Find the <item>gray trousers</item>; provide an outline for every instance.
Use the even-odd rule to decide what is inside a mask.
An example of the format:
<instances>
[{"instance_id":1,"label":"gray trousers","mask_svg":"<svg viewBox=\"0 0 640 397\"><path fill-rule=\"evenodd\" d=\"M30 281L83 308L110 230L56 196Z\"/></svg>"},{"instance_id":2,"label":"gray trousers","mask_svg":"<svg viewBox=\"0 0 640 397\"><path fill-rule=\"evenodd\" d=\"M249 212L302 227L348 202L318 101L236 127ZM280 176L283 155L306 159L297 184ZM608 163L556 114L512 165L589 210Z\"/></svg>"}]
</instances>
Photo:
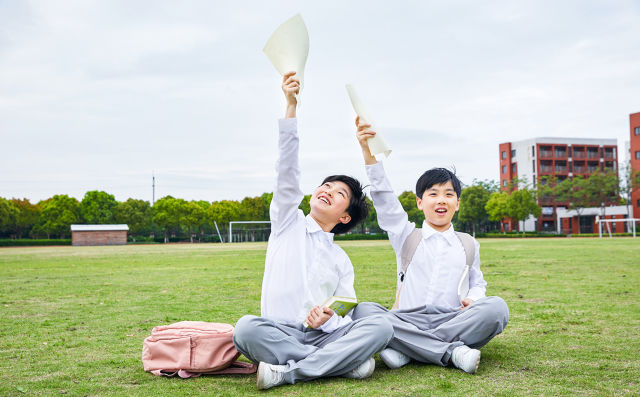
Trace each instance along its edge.
<instances>
[{"instance_id":1,"label":"gray trousers","mask_svg":"<svg viewBox=\"0 0 640 397\"><path fill-rule=\"evenodd\" d=\"M376 315L384 315L391 323L394 330L394 336L387 346L405 354L416 361L444 366L449 364L452 352L457 347L463 345L478 349L486 344L506 327L509 317L508 305L501 298L493 296L480 299L464 310L451 309L432 305L427 305L411 309L397 310L389 310L379 304L372 302L359 303L356 307L352 316L355 320Z\"/></svg>"},{"instance_id":2,"label":"gray trousers","mask_svg":"<svg viewBox=\"0 0 640 397\"><path fill-rule=\"evenodd\" d=\"M238 351L254 362L265 362L271 364L285 365L284 377L287 382L293 384L297 381L305 381L322 377L339 376L350 371L366 361L373 355L384 348L393 336L393 328L384 316L374 315L345 325L330 333L310 328L306 328L301 324L286 324L278 323L267 318L245 315L236 324L233 337L233 341Z\"/></svg>"}]
</instances>

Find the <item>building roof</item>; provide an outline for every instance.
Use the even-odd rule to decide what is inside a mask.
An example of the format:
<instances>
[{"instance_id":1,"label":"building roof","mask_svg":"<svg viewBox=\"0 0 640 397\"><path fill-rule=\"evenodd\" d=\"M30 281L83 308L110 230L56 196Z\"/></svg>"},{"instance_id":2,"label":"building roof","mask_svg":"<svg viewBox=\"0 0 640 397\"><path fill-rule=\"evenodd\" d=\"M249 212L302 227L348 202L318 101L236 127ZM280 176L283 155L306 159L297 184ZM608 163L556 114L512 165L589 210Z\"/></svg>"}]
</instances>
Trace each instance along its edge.
<instances>
[{"instance_id":1,"label":"building roof","mask_svg":"<svg viewBox=\"0 0 640 397\"><path fill-rule=\"evenodd\" d=\"M583 145L598 145L617 146L617 139L603 138L581 138L559 137L536 137L518 141L513 141L508 143L522 143L553 144L560 144Z\"/></svg>"},{"instance_id":2,"label":"building roof","mask_svg":"<svg viewBox=\"0 0 640 397\"><path fill-rule=\"evenodd\" d=\"M92 224L71 224L71 231L128 231L129 229L128 224L106 224L98 225Z\"/></svg>"}]
</instances>

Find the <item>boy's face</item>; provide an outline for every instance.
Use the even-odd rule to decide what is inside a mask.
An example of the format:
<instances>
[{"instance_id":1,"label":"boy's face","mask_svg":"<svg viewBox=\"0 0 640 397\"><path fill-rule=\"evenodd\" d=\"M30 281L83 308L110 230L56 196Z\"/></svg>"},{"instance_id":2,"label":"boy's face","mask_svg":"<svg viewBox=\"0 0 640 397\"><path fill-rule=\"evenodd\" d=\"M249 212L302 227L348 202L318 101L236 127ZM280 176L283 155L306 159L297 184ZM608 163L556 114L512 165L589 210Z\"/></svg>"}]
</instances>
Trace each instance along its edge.
<instances>
[{"instance_id":1,"label":"boy's face","mask_svg":"<svg viewBox=\"0 0 640 397\"><path fill-rule=\"evenodd\" d=\"M310 201L311 215L318 221L325 223L348 223L351 219L347 212L351 197L351 192L349 187L344 182L338 181L332 181L325 183L317 188L311 196Z\"/></svg>"},{"instance_id":2,"label":"boy's face","mask_svg":"<svg viewBox=\"0 0 640 397\"><path fill-rule=\"evenodd\" d=\"M436 230L442 232L447 230L450 226L452 217L459 208L459 200L450 180L445 183L434 185L424 191L422 198L416 198L418 208L422 210L425 216L425 219L430 226Z\"/></svg>"}]
</instances>

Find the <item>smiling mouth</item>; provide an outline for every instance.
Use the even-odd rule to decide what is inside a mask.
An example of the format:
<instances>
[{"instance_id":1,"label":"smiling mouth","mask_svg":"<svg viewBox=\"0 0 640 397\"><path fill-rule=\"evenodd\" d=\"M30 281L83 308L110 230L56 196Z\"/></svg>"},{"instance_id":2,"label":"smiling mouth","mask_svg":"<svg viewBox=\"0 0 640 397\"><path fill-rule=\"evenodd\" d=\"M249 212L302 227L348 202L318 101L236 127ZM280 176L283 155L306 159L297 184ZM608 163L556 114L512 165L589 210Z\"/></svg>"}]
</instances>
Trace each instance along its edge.
<instances>
[{"instance_id":1,"label":"smiling mouth","mask_svg":"<svg viewBox=\"0 0 640 397\"><path fill-rule=\"evenodd\" d=\"M436 209L435 212L439 214L445 214L447 211L447 209Z\"/></svg>"},{"instance_id":2,"label":"smiling mouth","mask_svg":"<svg viewBox=\"0 0 640 397\"><path fill-rule=\"evenodd\" d=\"M322 196L320 197L318 197L318 199L330 205L330 203L328 199L326 197Z\"/></svg>"}]
</instances>

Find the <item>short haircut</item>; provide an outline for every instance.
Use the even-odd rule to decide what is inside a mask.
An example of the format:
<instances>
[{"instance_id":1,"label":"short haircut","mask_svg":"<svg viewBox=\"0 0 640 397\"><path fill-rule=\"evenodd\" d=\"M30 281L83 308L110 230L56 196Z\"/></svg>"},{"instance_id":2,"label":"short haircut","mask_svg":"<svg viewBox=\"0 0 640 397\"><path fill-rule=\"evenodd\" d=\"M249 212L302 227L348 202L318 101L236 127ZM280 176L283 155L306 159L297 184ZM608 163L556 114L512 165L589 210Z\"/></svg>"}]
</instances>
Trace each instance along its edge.
<instances>
[{"instance_id":1,"label":"short haircut","mask_svg":"<svg viewBox=\"0 0 640 397\"><path fill-rule=\"evenodd\" d=\"M369 213L369 205L366 200L366 195L364 194L363 187L357 179L344 175L332 175L325 178L322 184L329 182L339 181L345 183L350 188L350 201L347 210L347 212L351 218L349 222L345 224L340 222L330 231L335 234L341 234L346 233L367 217Z\"/></svg>"},{"instance_id":2,"label":"short haircut","mask_svg":"<svg viewBox=\"0 0 640 397\"><path fill-rule=\"evenodd\" d=\"M416 184L416 194L418 198L422 198L424 191L435 185L445 184L450 181L459 200L461 193L461 182L453 172L444 168L432 168L421 175Z\"/></svg>"}]
</instances>

